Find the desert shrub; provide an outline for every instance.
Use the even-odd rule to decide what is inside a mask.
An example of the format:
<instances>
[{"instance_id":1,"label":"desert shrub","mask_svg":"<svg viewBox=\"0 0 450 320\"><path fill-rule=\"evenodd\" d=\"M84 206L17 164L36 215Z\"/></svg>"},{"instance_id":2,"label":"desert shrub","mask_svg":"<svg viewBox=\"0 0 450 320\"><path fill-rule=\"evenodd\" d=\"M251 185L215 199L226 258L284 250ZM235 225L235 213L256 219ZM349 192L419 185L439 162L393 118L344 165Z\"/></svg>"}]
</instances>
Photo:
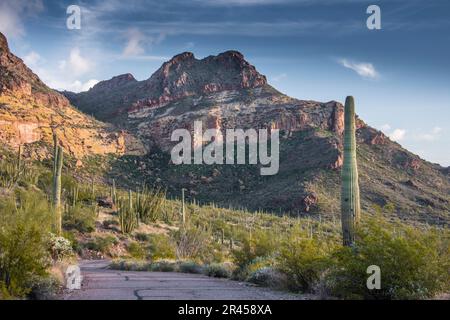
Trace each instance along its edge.
<instances>
[{"instance_id":1,"label":"desert shrub","mask_svg":"<svg viewBox=\"0 0 450 320\"><path fill-rule=\"evenodd\" d=\"M151 240L151 236L148 234L140 232L139 232L135 234L135 238L137 241L146 242L150 241Z\"/></svg>"},{"instance_id":2,"label":"desert shrub","mask_svg":"<svg viewBox=\"0 0 450 320\"><path fill-rule=\"evenodd\" d=\"M27 280L27 284L30 288L30 292L27 295L28 298L34 300L52 300L56 299L57 292L61 286L57 279L51 276L47 277L33 276Z\"/></svg>"},{"instance_id":3,"label":"desert shrub","mask_svg":"<svg viewBox=\"0 0 450 320\"><path fill-rule=\"evenodd\" d=\"M448 234L443 236L436 231L422 231L408 226L391 224L379 218L370 218L358 229L356 245L352 248L342 248L336 251L334 257L336 264L331 273L329 279L333 294L341 298L368 299L418 299L429 298L442 291L448 290L450 281L450 256L448 242ZM367 268L372 265L380 266L381 272L381 290L368 290L366 283L368 277Z\"/></svg>"},{"instance_id":4,"label":"desert shrub","mask_svg":"<svg viewBox=\"0 0 450 320\"><path fill-rule=\"evenodd\" d=\"M230 266L226 264L220 263L213 263L208 265L207 265L204 272L207 276L221 278L227 278L231 277L232 271Z\"/></svg>"},{"instance_id":5,"label":"desert shrub","mask_svg":"<svg viewBox=\"0 0 450 320\"><path fill-rule=\"evenodd\" d=\"M133 260L114 260L110 263L109 268L114 270L133 271L150 271L151 267L149 263L141 260L137 261Z\"/></svg>"},{"instance_id":6,"label":"desert shrub","mask_svg":"<svg viewBox=\"0 0 450 320\"><path fill-rule=\"evenodd\" d=\"M176 265L174 262L165 260L159 260L159 261L152 263L150 267L151 271L168 272L172 272L176 271Z\"/></svg>"},{"instance_id":7,"label":"desert shrub","mask_svg":"<svg viewBox=\"0 0 450 320\"><path fill-rule=\"evenodd\" d=\"M179 272L186 273L192 273L197 274L202 273L203 269L202 266L192 261L182 261L181 263L180 261L178 268Z\"/></svg>"},{"instance_id":8,"label":"desert shrub","mask_svg":"<svg viewBox=\"0 0 450 320\"><path fill-rule=\"evenodd\" d=\"M232 251L233 259L239 268L243 269L249 264L257 258L260 257L262 258L271 256L276 250L277 244L277 237L269 231L259 230L254 232L251 237L247 235L243 238L241 247Z\"/></svg>"},{"instance_id":9,"label":"desert shrub","mask_svg":"<svg viewBox=\"0 0 450 320\"><path fill-rule=\"evenodd\" d=\"M327 259L328 251L323 241L313 238L309 238L302 232L294 229L288 237L282 241L277 258L277 267L288 277L289 283L289 289L294 291L311 292L314 285L320 278L321 273L326 269L328 260Z\"/></svg>"},{"instance_id":10,"label":"desert shrub","mask_svg":"<svg viewBox=\"0 0 450 320\"><path fill-rule=\"evenodd\" d=\"M105 236L98 236L84 244L84 247L90 250L96 251L105 254L110 254L110 250L112 246L118 244L118 238L112 235L107 235Z\"/></svg>"},{"instance_id":11,"label":"desert shrub","mask_svg":"<svg viewBox=\"0 0 450 320\"><path fill-rule=\"evenodd\" d=\"M31 289L27 280L33 276L47 276L46 269L51 261L47 248L48 238L52 223L52 212L45 198L38 193L33 193L19 192L16 198L3 199L0 202L0 286L5 297L14 296L20 297L26 295Z\"/></svg>"},{"instance_id":12,"label":"desert shrub","mask_svg":"<svg viewBox=\"0 0 450 320\"><path fill-rule=\"evenodd\" d=\"M157 234L151 236L150 240L149 249L150 250L149 255L152 261L160 259L174 259L176 255L176 248L174 243L168 236L162 235L155 235Z\"/></svg>"},{"instance_id":13,"label":"desert shrub","mask_svg":"<svg viewBox=\"0 0 450 320\"><path fill-rule=\"evenodd\" d=\"M182 260L186 259L195 260L201 260L205 255L209 255L210 253L208 245L211 240L210 234L200 228L194 227L188 228L183 228L178 231L175 235L176 243L176 255L178 259Z\"/></svg>"},{"instance_id":14,"label":"desert shrub","mask_svg":"<svg viewBox=\"0 0 450 320\"><path fill-rule=\"evenodd\" d=\"M71 243L72 251L76 253L80 254L82 249L82 246L78 240L76 236L77 231L70 231L64 230L63 233L63 237L65 238Z\"/></svg>"},{"instance_id":15,"label":"desert shrub","mask_svg":"<svg viewBox=\"0 0 450 320\"><path fill-rule=\"evenodd\" d=\"M63 237L59 236L57 236L54 234L50 234L50 237L48 243L48 247L50 252L53 259L54 260L61 260L65 258L69 257L73 255L72 246L71 242L67 239Z\"/></svg>"},{"instance_id":16,"label":"desert shrub","mask_svg":"<svg viewBox=\"0 0 450 320\"><path fill-rule=\"evenodd\" d=\"M127 249L128 253L132 258L142 260L146 258L146 252L145 248L140 245L139 243L135 242L131 242L127 245Z\"/></svg>"},{"instance_id":17,"label":"desert shrub","mask_svg":"<svg viewBox=\"0 0 450 320\"><path fill-rule=\"evenodd\" d=\"M95 227L96 213L93 207L87 207L80 205L76 205L78 206L68 208L70 209L63 216L63 227L68 230L76 229L80 232L85 233L89 233L94 231Z\"/></svg>"},{"instance_id":18,"label":"desert shrub","mask_svg":"<svg viewBox=\"0 0 450 320\"><path fill-rule=\"evenodd\" d=\"M262 286L267 287L271 287L279 289L284 289L288 288L288 281L287 276L279 271L273 267L266 266L259 269L252 271L247 277L246 281Z\"/></svg>"}]
</instances>

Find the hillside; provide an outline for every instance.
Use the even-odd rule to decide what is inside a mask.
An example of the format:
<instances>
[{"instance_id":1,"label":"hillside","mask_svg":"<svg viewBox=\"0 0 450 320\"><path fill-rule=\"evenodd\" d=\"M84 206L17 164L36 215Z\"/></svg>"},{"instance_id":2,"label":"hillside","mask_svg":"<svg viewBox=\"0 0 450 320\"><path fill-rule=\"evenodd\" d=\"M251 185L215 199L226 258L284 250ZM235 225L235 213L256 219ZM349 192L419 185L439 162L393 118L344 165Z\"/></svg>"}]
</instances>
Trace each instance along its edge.
<instances>
[{"instance_id":1,"label":"hillside","mask_svg":"<svg viewBox=\"0 0 450 320\"><path fill-rule=\"evenodd\" d=\"M64 96L48 87L24 64L22 60L10 52L6 38L0 32L0 140L6 147L17 149L19 145L24 145L28 155L38 159L48 158L53 142L52 134L55 132L67 152L75 158L81 161L86 155L99 155L112 154L119 155L134 151L139 150L139 143L124 131L117 130L112 126L98 121L74 108Z\"/></svg>"},{"instance_id":2,"label":"hillside","mask_svg":"<svg viewBox=\"0 0 450 320\"><path fill-rule=\"evenodd\" d=\"M171 194L179 195L181 188L187 188L189 198L207 202L213 201L225 206L243 207L296 214L319 214L331 216L339 214L339 173L342 163L343 106L334 100L326 103L293 99L279 92L267 83L266 79L237 51L228 51L218 55L197 60L192 53L182 53L165 62L148 80L138 81L129 73L101 82L88 91L77 94L65 92L66 97L79 109L131 132L143 142L151 152L144 157L119 159L113 166L112 175L133 186L146 182L165 185ZM359 119L357 123L358 153L363 210L373 213L380 205L393 204L391 213L406 220L445 224L449 223L450 191L450 180L447 169L421 159ZM183 128L193 131L193 122L201 119L204 129L213 128L222 132L229 128L279 128L281 133L280 170L277 175L261 177L257 166L197 166L175 166L171 164L169 152L174 143L169 140L174 129Z\"/></svg>"}]
</instances>

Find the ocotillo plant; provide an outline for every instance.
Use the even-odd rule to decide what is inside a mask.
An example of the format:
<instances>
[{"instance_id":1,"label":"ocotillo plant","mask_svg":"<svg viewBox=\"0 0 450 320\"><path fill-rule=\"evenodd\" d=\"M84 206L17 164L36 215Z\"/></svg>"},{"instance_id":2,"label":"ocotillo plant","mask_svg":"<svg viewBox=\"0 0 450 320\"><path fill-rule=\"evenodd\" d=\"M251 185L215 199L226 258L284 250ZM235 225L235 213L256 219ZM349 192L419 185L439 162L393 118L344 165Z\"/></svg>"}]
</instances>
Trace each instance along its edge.
<instances>
[{"instance_id":1,"label":"ocotillo plant","mask_svg":"<svg viewBox=\"0 0 450 320\"><path fill-rule=\"evenodd\" d=\"M62 223L61 200L61 174L63 162L63 148L60 146L58 146L56 154L57 158L55 162L57 168L54 168L53 191L53 203L56 215L56 233L60 236L62 229Z\"/></svg>"},{"instance_id":2,"label":"ocotillo plant","mask_svg":"<svg viewBox=\"0 0 450 320\"><path fill-rule=\"evenodd\" d=\"M131 232L136 228L137 224L136 213L133 209L133 207L131 201L131 197L127 200L129 201L125 201L122 199L118 199L117 202L119 216L119 220L122 233L127 234Z\"/></svg>"},{"instance_id":3,"label":"ocotillo plant","mask_svg":"<svg viewBox=\"0 0 450 320\"><path fill-rule=\"evenodd\" d=\"M355 113L354 98L351 96L347 96L345 104L345 120L344 143L344 160L341 179L341 213L343 240L343 244L346 246L351 246L355 240L355 228L360 216L360 202L357 165L356 152L355 121Z\"/></svg>"}]
</instances>

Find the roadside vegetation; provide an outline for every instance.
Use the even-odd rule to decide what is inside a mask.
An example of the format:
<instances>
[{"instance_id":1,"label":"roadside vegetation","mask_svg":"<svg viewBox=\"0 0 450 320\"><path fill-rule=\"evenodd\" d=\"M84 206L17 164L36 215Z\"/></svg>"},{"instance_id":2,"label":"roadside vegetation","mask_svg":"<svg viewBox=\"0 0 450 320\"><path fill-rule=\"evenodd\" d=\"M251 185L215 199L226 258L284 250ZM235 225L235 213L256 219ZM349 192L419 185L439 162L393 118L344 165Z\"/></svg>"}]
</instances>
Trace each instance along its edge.
<instances>
[{"instance_id":1,"label":"roadside vegetation","mask_svg":"<svg viewBox=\"0 0 450 320\"><path fill-rule=\"evenodd\" d=\"M251 282L257 285L301 293L311 293L324 298L353 299L426 299L450 291L450 234L447 228L437 228L424 225L412 227L400 221L383 218L394 204L374 208L375 214L362 214L362 220L356 234L356 244L352 247L342 247L341 228L338 216L325 220L319 217L295 217L219 207L213 203L199 205L193 200L183 202L181 189L179 198L168 199L163 189L144 187L128 190L110 180L93 179L89 181L86 176L65 164L61 179L62 233L57 236L56 217L50 196L53 182L51 164L26 162L16 155L6 153L0 163L0 298L5 299L25 298L36 299L53 298L64 285L63 269L78 258L91 259L112 259L111 268L123 270L196 273ZM381 268L381 290L368 290L366 284L368 276L366 268L375 264Z\"/></svg>"}]
</instances>

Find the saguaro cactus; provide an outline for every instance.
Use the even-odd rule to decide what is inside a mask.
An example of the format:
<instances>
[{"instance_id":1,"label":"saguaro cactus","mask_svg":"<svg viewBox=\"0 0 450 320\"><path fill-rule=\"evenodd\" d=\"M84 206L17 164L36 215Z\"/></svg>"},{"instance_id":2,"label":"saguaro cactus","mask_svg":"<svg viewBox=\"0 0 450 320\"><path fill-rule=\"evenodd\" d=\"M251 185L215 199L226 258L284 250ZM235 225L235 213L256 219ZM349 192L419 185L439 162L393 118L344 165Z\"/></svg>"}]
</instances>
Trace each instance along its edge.
<instances>
[{"instance_id":1,"label":"saguaro cactus","mask_svg":"<svg viewBox=\"0 0 450 320\"><path fill-rule=\"evenodd\" d=\"M53 203L56 215L56 231L59 236L61 234L62 226L61 198L61 174L63 162L63 148L60 146L57 147L55 166L54 170L53 191Z\"/></svg>"},{"instance_id":2,"label":"saguaro cactus","mask_svg":"<svg viewBox=\"0 0 450 320\"><path fill-rule=\"evenodd\" d=\"M358 223L360 216L360 201L357 164L356 155L355 119L355 113L354 98L351 96L347 96L345 104L345 120L344 143L344 161L342 170L341 185L341 214L343 238L343 244L346 246L350 246L354 243L355 237L354 233L356 224Z\"/></svg>"}]
</instances>

